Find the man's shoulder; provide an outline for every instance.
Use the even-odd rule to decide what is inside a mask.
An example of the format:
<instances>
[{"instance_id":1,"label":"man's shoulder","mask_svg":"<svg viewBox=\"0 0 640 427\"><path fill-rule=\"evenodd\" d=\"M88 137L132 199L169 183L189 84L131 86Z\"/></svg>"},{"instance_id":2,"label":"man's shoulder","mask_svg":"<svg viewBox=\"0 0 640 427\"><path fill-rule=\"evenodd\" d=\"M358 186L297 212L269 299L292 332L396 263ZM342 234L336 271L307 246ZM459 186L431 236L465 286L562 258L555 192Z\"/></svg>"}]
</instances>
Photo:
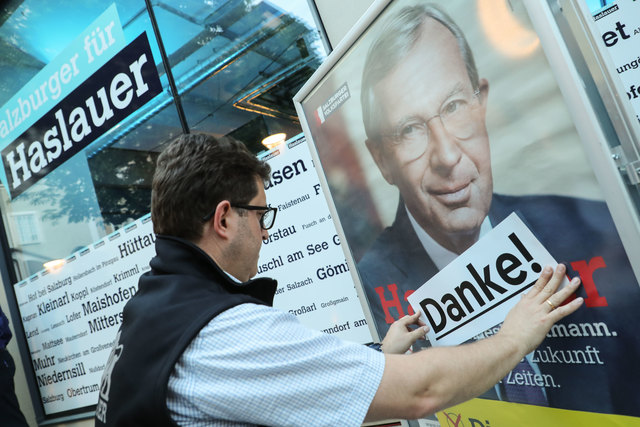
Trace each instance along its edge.
<instances>
[{"instance_id":1,"label":"man's shoulder","mask_svg":"<svg viewBox=\"0 0 640 427\"><path fill-rule=\"evenodd\" d=\"M494 204L498 203L500 205L515 208L529 207L536 208L542 206L549 207L553 209L560 210L586 208L591 208L599 210L606 210L606 204L602 201L569 196L548 194L526 195L509 195L494 193L493 198Z\"/></svg>"},{"instance_id":2,"label":"man's shoulder","mask_svg":"<svg viewBox=\"0 0 640 427\"><path fill-rule=\"evenodd\" d=\"M406 227L404 223L400 222L397 219L392 225L385 228L377 237L368 249L358 264L359 267L363 267L368 270L377 269L382 265L388 263L390 258L403 250L408 244L406 234L413 231Z\"/></svg>"},{"instance_id":3,"label":"man's shoulder","mask_svg":"<svg viewBox=\"0 0 640 427\"><path fill-rule=\"evenodd\" d=\"M392 225L384 229L368 249L358 264L358 270L364 283L396 283L402 287L401 283L423 283L425 277L431 277L437 270L417 236L410 222L403 204L398 210L396 217Z\"/></svg>"},{"instance_id":4,"label":"man's shoulder","mask_svg":"<svg viewBox=\"0 0 640 427\"><path fill-rule=\"evenodd\" d=\"M609 211L605 203L601 201L584 199L573 197L549 195L519 196L508 196L494 195L494 201L491 208L491 219L494 226L512 212L516 212L523 221L534 234L557 259L571 260L576 257L607 253L614 258L626 259L618 233Z\"/></svg>"},{"instance_id":5,"label":"man's shoulder","mask_svg":"<svg viewBox=\"0 0 640 427\"><path fill-rule=\"evenodd\" d=\"M602 201L557 195L532 195L514 196L494 194L491 210L491 216L501 218L506 217L509 213L514 212L524 215L524 219L540 225L547 223L553 223L557 225L565 225L570 228L576 227L601 229L605 226L614 226L607 205Z\"/></svg>"},{"instance_id":6,"label":"man's shoulder","mask_svg":"<svg viewBox=\"0 0 640 427\"><path fill-rule=\"evenodd\" d=\"M383 254L386 252L393 251L392 247L402 245L402 239L398 237L400 237L400 230L394 223L394 225L387 227L379 234L371 245L366 254L375 253L379 253Z\"/></svg>"}]
</instances>

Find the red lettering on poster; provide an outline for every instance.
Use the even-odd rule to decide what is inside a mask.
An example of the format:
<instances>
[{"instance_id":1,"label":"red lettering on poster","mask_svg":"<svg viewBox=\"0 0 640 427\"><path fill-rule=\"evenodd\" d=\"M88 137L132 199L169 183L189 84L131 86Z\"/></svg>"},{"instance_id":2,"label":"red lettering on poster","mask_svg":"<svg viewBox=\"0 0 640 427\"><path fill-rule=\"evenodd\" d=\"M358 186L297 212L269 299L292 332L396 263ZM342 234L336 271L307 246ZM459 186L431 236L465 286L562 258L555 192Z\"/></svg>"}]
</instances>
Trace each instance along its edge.
<instances>
[{"instance_id":1,"label":"red lettering on poster","mask_svg":"<svg viewBox=\"0 0 640 427\"><path fill-rule=\"evenodd\" d=\"M601 307L608 306L606 298L599 295L596 285L593 279L593 272L598 269L607 267L603 257L599 256L591 259L588 263L583 260L572 262L571 266L579 275L581 279L583 288L584 288L587 295L585 301L586 307Z\"/></svg>"},{"instance_id":2,"label":"red lettering on poster","mask_svg":"<svg viewBox=\"0 0 640 427\"><path fill-rule=\"evenodd\" d=\"M385 323L391 324L396 320L406 315L397 293L397 284L390 284L386 286L388 290L392 295L392 300L386 300L384 296L385 291L383 286L375 288L375 290L379 297L381 305L385 314ZM407 290L404 295L404 302L408 303L406 304L408 315L413 315L415 312L411 306L407 301L408 296L415 292L415 290ZM392 306L398 311L398 315L397 319L394 319L389 310Z\"/></svg>"},{"instance_id":3,"label":"red lettering on poster","mask_svg":"<svg viewBox=\"0 0 640 427\"><path fill-rule=\"evenodd\" d=\"M389 307L395 307L398 312L400 317L402 317L405 315L398 296L397 291L397 284L387 284L387 289L391 292L392 296L392 300L386 300L384 296L385 291L382 286L374 288L380 299L381 304L385 314L385 322L389 324L393 323L395 319L391 315L389 311Z\"/></svg>"}]
</instances>

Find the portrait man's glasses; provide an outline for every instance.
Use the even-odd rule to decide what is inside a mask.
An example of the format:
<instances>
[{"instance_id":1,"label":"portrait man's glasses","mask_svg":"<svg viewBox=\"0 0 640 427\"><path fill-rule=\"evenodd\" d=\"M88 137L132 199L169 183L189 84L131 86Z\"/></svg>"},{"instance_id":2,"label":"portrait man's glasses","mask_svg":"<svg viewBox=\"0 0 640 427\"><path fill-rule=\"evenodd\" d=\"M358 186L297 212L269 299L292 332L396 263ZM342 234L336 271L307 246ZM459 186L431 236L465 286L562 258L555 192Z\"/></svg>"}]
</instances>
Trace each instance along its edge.
<instances>
[{"instance_id":1,"label":"portrait man's glasses","mask_svg":"<svg viewBox=\"0 0 640 427\"><path fill-rule=\"evenodd\" d=\"M231 203L232 207L240 209L249 210L264 211L260 217L259 223L262 229L267 230L271 229L274 225L277 211L277 208L268 206L261 206L238 204ZM202 218L202 222L206 222L212 218L215 213L215 208L212 212Z\"/></svg>"},{"instance_id":2,"label":"portrait man's glasses","mask_svg":"<svg viewBox=\"0 0 640 427\"><path fill-rule=\"evenodd\" d=\"M431 133L429 122L438 117L446 131L451 135L459 139L469 139L478 127L474 115L475 110L479 105L479 89L476 89L471 96L462 92L447 99L441 107L439 113L428 118L411 117L396 125L390 133L382 133L381 135L391 141L391 146L404 160L412 160L421 156L425 151L430 139Z\"/></svg>"}]
</instances>

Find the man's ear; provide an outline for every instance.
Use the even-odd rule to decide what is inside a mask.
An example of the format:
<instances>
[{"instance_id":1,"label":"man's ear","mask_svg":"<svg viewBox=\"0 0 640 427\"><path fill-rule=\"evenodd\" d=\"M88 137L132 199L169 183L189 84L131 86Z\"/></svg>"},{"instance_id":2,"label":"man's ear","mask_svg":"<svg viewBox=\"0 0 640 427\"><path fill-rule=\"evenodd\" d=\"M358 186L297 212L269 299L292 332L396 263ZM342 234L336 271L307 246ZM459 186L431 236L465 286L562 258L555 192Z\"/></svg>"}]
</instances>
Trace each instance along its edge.
<instances>
[{"instance_id":1,"label":"man's ear","mask_svg":"<svg viewBox=\"0 0 640 427\"><path fill-rule=\"evenodd\" d=\"M225 239L230 237L230 234L234 228L233 226L232 209L230 202L227 200L220 201L216 207L214 216L210 220L210 229L216 233L220 237Z\"/></svg>"},{"instance_id":2,"label":"man's ear","mask_svg":"<svg viewBox=\"0 0 640 427\"><path fill-rule=\"evenodd\" d=\"M377 166L380 171L385 179L389 184L394 185L392 177L389 166L387 164L387 158L384 153L381 141L374 141L370 139L366 139L365 143Z\"/></svg>"},{"instance_id":3,"label":"man's ear","mask_svg":"<svg viewBox=\"0 0 640 427\"><path fill-rule=\"evenodd\" d=\"M479 81L478 87L481 105L486 109L488 96L489 88L489 83L487 79L483 78L482 77Z\"/></svg>"}]
</instances>

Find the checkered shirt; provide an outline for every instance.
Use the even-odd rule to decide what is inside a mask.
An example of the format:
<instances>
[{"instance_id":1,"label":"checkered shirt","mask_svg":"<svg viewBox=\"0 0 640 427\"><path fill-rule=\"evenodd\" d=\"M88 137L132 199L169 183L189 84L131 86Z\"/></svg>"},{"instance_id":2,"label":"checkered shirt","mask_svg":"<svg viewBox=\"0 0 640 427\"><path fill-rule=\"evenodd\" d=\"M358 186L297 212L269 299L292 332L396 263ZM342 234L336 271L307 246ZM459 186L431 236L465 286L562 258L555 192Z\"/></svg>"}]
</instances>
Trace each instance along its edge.
<instances>
[{"instance_id":1,"label":"checkered shirt","mask_svg":"<svg viewBox=\"0 0 640 427\"><path fill-rule=\"evenodd\" d=\"M169 380L167 402L173 421L182 426L249 426L258 425L281 426L360 426L381 380L384 367L384 355L362 345L343 341L333 336L310 329L300 324L295 316L270 307L254 304L241 304L220 314L201 330L179 359Z\"/></svg>"}]
</instances>

